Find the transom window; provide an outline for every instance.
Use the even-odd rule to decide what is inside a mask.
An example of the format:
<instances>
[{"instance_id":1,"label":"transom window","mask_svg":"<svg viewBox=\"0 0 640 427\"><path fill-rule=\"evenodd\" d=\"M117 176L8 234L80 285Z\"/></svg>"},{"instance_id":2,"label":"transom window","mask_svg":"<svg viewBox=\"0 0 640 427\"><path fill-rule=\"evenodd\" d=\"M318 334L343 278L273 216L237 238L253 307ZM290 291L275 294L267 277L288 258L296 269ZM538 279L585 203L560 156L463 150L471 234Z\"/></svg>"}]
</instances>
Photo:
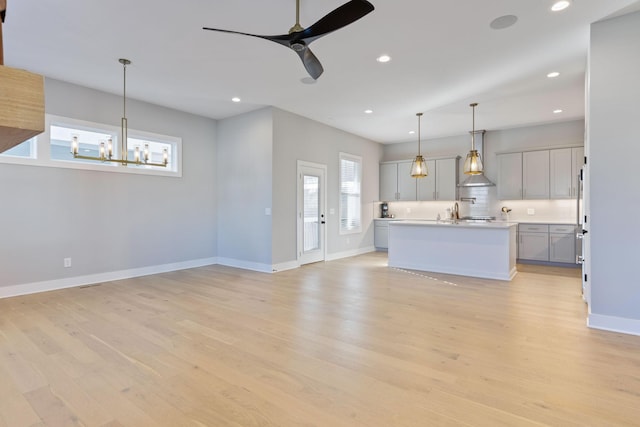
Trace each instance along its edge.
<instances>
[{"instance_id":1,"label":"transom window","mask_svg":"<svg viewBox=\"0 0 640 427\"><path fill-rule=\"evenodd\" d=\"M111 153L114 160L122 158L119 140L121 131L119 127L51 115L47 114L45 118L45 132L1 154L0 163L14 163L31 165L108 171L113 172L148 174L181 177L181 138L128 129L127 159L133 161L141 159L141 165L132 164L124 165L120 162L113 162L89 159L75 158L72 152L72 142L75 136L78 142L78 155L88 157L100 157L101 149ZM145 153L148 153L148 163L164 164L165 155L167 159L167 167L144 164Z\"/></svg>"}]
</instances>

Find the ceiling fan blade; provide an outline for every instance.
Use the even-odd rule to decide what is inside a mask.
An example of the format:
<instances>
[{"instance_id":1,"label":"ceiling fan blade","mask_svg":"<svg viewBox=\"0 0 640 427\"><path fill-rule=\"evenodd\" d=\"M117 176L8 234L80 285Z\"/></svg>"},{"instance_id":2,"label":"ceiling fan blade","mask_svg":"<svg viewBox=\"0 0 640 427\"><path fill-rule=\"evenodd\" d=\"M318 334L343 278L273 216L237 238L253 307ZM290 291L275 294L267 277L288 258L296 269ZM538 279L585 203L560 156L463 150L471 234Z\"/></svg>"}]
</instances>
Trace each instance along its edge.
<instances>
[{"instance_id":1,"label":"ceiling fan blade","mask_svg":"<svg viewBox=\"0 0 640 427\"><path fill-rule=\"evenodd\" d=\"M374 10L374 6L367 0L351 0L331 12L303 31L295 33L294 34L298 36L298 40L302 39L308 44L314 40L334 31L344 27L358 20Z\"/></svg>"},{"instance_id":2,"label":"ceiling fan blade","mask_svg":"<svg viewBox=\"0 0 640 427\"><path fill-rule=\"evenodd\" d=\"M278 35L271 36L269 35L260 35L241 32L221 29L212 28L208 27L203 27L203 30L207 30L242 35L259 38L275 42L284 46L290 47L290 41L294 38L294 34Z\"/></svg>"},{"instance_id":3,"label":"ceiling fan blade","mask_svg":"<svg viewBox=\"0 0 640 427\"><path fill-rule=\"evenodd\" d=\"M320 62L317 58L311 51L308 47L297 52L301 59L307 71L311 77L316 81L324 71L323 67Z\"/></svg>"}]
</instances>

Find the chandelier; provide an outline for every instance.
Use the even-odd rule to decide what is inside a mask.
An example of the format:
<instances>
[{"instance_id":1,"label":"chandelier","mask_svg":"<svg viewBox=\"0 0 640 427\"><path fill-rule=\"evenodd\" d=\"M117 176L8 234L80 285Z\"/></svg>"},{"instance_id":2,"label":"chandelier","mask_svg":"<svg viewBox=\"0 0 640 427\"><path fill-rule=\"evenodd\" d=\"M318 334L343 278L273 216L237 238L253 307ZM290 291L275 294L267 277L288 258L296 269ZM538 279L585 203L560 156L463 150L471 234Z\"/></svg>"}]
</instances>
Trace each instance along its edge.
<instances>
[{"instance_id":1,"label":"chandelier","mask_svg":"<svg viewBox=\"0 0 640 427\"><path fill-rule=\"evenodd\" d=\"M71 152L74 158L90 160L97 160L103 162L112 162L119 163L125 166L130 164L137 165L167 167L168 163L168 151L165 147L162 152L162 163L157 163L151 162L151 153L149 148L149 144L145 144L142 150L136 145L133 153L134 157L133 161L128 159L128 149L127 145L128 137L127 133L126 102L126 69L127 65L132 64L130 60L122 58L118 60L123 66L123 116L121 119L121 139L120 143L121 151L121 158L119 159L114 157L114 148L112 138L100 142L98 150L99 156L87 156L79 154L79 144L78 137L74 135L71 142Z\"/></svg>"}]
</instances>

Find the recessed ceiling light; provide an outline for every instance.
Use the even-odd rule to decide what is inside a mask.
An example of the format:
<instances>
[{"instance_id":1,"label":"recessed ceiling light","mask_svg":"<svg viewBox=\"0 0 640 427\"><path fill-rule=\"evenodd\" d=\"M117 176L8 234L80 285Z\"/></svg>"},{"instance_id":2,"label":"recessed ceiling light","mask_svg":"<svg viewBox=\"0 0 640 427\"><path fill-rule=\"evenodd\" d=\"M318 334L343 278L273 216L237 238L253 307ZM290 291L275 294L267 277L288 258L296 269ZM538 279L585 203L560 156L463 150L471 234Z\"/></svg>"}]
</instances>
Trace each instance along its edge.
<instances>
[{"instance_id":1,"label":"recessed ceiling light","mask_svg":"<svg viewBox=\"0 0 640 427\"><path fill-rule=\"evenodd\" d=\"M238 103L242 100L238 97L233 97L232 100L233 102Z\"/></svg>"},{"instance_id":2,"label":"recessed ceiling light","mask_svg":"<svg viewBox=\"0 0 640 427\"><path fill-rule=\"evenodd\" d=\"M554 78L559 76L560 74L559 72L555 71L553 72L551 72L547 74L547 77L550 78Z\"/></svg>"},{"instance_id":3,"label":"recessed ceiling light","mask_svg":"<svg viewBox=\"0 0 640 427\"><path fill-rule=\"evenodd\" d=\"M388 55L384 54L375 59L379 62L382 63L384 63L389 62L391 59L392 58Z\"/></svg>"},{"instance_id":4,"label":"recessed ceiling light","mask_svg":"<svg viewBox=\"0 0 640 427\"><path fill-rule=\"evenodd\" d=\"M369 109L368 109L363 112L366 114L372 114L373 112L373 110Z\"/></svg>"},{"instance_id":5,"label":"recessed ceiling light","mask_svg":"<svg viewBox=\"0 0 640 427\"><path fill-rule=\"evenodd\" d=\"M563 110L561 109L557 109L553 111L554 114L558 114L563 112Z\"/></svg>"},{"instance_id":6,"label":"recessed ceiling light","mask_svg":"<svg viewBox=\"0 0 640 427\"><path fill-rule=\"evenodd\" d=\"M414 133L416 132L412 130L408 132L410 135L416 134Z\"/></svg>"},{"instance_id":7,"label":"recessed ceiling light","mask_svg":"<svg viewBox=\"0 0 640 427\"><path fill-rule=\"evenodd\" d=\"M561 11L567 8L571 5L571 1L569 0L559 0L554 3L551 8L552 11Z\"/></svg>"},{"instance_id":8,"label":"recessed ceiling light","mask_svg":"<svg viewBox=\"0 0 640 427\"><path fill-rule=\"evenodd\" d=\"M505 15L494 19L490 24L490 28L497 30L505 29L513 25L518 21L518 17L514 15Z\"/></svg>"}]
</instances>

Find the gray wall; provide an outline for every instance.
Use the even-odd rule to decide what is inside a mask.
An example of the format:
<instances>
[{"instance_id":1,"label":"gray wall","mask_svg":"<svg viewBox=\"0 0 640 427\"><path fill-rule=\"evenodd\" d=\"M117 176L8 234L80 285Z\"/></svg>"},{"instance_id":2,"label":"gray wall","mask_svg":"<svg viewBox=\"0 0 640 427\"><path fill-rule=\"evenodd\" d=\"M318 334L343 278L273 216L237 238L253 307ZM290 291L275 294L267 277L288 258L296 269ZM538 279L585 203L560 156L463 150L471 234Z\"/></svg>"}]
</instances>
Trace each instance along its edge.
<instances>
[{"instance_id":1,"label":"gray wall","mask_svg":"<svg viewBox=\"0 0 640 427\"><path fill-rule=\"evenodd\" d=\"M590 184L591 314L629 319L636 324L635 333L640 334L640 280L638 276L637 259L640 231L633 222L621 220L640 211L640 201L637 175L638 167L637 156L640 139L638 130L640 89L640 11L592 25L589 70L590 79L588 121L589 136L587 150L589 166Z\"/></svg>"},{"instance_id":2,"label":"gray wall","mask_svg":"<svg viewBox=\"0 0 640 427\"><path fill-rule=\"evenodd\" d=\"M273 196L273 264L289 262L297 260L296 251L296 172L298 159L327 165L327 253L329 258L333 254L357 251L373 247L373 223L374 201L378 199L379 162L382 157L382 145L285 111L274 108L273 186L275 190ZM361 156L363 160L362 202L363 228L362 234L339 235L339 152ZM330 209L334 210L334 215L329 214Z\"/></svg>"},{"instance_id":3,"label":"gray wall","mask_svg":"<svg viewBox=\"0 0 640 427\"><path fill-rule=\"evenodd\" d=\"M18 165L0 164L0 287L215 257L216 234L216 200L214 195L215 133L216 121L164 108L132 100L127 103L130 128L183 138L183 178L176 178ZM122 97L48 79L45 84L46 112L56 115L119 126L122 108ZM63 268L64 257L72 257L73 268Z\"/></svg>"},{"instance_id":4,"label":"gray wall","mask_svg":"<svg viewBox=\"0 0 640 427\"><path fill-rule=\"evenodd\" d=\"M271 248L272 232L271 216L265 214L265 208L271 208L272 200L272 147L273 123L271 107L218 121L218 161L215 166L217 171L218 233L218 254L222 263L236 266L270 271L272 262Z\"/></svg>"}]
</instances>

